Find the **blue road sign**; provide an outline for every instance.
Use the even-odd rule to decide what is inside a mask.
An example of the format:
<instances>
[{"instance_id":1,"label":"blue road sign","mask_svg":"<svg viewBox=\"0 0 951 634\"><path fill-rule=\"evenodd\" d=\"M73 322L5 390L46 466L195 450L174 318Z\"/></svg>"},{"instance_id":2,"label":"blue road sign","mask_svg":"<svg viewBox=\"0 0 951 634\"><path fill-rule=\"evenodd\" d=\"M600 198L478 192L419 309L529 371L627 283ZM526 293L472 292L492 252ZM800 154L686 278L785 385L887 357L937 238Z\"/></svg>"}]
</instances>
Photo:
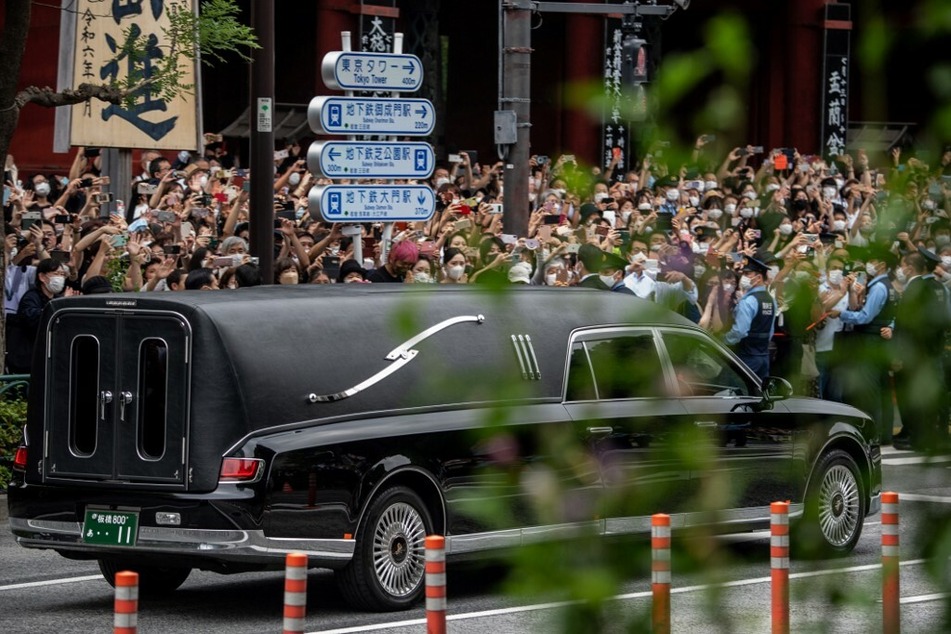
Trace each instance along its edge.
<instances>
[{"instance_id":1,"label":"blue road sign","mask_svg":"<svg viewBox=\"0 0 951 634\"><path fill-rule=\"evenodd\" d=\"M326 54L322 61L321 72L324 83L329 89L342 90L412 92L418 90L422 83L423 67L418 57L411 55L335 51Z\"/></svg>"},{"instance_id":2,"label":"blue road sign","mask_svg":"<svg viewBox=\"0 0 951 634\"><path fill-rule=\"evenodd\" d=\"M308 150L307 158L308 168L314 173L337 179L342 178L426 179L433 173L435 157L431 145L421 142L375 142L353 141L319 141L311 144Z\"/></svg>"},{"instance_id":3,"label":"blue road sign","mask_svg":"<svg viewBox=\"0 0 951 634\"><path fill-rule=\"evenodd\" d=\"M342 222L351 223L358 222L426 221L431 217L435 210L435 195L430 187L422 185L327 185L312 188L309 194L309 210L312 217L321 218L326 222Z\"/></svg>"},{"instance_id":4,"label":"blue road sign","mask_svg":"<svg viewBox=\"0 0 951 634\"><path fill-rule=\"evenodd\" d=\"M435 111L431 102L424 99L408 98L404 99L319 96L311 100L308 110L308 121L312 130L319 134L369 134L411 136L426 136L432 133L435 125Z\"/></svg>"}]
</instances>

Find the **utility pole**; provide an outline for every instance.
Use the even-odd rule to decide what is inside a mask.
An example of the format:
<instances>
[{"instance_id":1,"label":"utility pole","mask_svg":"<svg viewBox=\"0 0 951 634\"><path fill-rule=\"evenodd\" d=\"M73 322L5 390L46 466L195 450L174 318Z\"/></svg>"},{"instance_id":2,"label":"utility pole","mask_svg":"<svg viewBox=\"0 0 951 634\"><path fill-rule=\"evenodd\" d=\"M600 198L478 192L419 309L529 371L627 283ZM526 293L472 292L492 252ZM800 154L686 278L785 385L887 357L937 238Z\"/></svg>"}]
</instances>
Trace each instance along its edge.
<instances>
[{"instance_id":1,"label":"utility pole","mask_svg":"<svg viewBox=\"0 0 951 634\"><path fill-rule=\"evenodd\" d=\"M274 0L255 0L252 4L252 25L260 47L253 52L251 68L251 136L250 151L251 155L250 228L250 247L252 255L258 257L261 276L264 284L272 284L274 279L274 193L273 189L274 145L273 122L274 90Z\"/></svg>"},{"instance_id":2,"label":"utility pole","mask_svg":"<svg viewBox=\"0 0 951 634\"><path fill-rule=\"evenodd\" d=\"M503 157L504 173L503 227L506 233L526 236L529 218L528 183L530 172L529 161L530 157L531 47L531 15L532 3L528 0L502 0L503 25L502 32L502 66L503 78L500 108L515 113L516 139Z\"/></svg>"}]
</instances>

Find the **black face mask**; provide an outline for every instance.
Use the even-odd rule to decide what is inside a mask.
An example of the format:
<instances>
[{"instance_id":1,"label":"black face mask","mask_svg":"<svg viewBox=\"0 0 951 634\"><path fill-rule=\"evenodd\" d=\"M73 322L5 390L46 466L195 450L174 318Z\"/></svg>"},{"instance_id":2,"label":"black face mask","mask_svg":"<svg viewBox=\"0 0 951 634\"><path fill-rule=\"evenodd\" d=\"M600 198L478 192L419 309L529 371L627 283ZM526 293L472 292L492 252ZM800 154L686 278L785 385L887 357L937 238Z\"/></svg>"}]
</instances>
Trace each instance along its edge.
<instances>
[{"instance_id":1,"label":"black face mask","mask_svg":"<svg viewBox=\"0 0 951 634\"><path fill-rule=\"evenodd\" d=\"M803 211L807 209L808 205L808 201L800 199L797 199L792 202L792 206L793 210L798 211Z\"/></svg>"}]
</instances>

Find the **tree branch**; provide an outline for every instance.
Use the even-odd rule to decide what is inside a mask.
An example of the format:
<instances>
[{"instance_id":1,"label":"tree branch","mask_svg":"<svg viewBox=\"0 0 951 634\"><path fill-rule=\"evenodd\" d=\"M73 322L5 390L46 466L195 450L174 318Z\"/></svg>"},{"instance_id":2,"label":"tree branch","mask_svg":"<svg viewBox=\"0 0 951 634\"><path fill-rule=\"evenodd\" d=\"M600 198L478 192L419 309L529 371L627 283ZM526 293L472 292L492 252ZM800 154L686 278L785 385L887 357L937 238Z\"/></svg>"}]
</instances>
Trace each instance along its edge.
<instances>
[{"instance_id":1,"label":"tree branch","mask_svg":"<svg viewBox=\"0 0 951 634\"><path fill-rule=\"evenodd\" d=\"M94 98L113 104L120 104L127 91L108 85L83 83L76 89L67 89L61 92L57 92L48 87L41 88L33 86L28 87L18 93L14 100L17 106L21 108L29 103L34 103L44 107L54 107L79 104Z\"/></svg>"}]
</instances>

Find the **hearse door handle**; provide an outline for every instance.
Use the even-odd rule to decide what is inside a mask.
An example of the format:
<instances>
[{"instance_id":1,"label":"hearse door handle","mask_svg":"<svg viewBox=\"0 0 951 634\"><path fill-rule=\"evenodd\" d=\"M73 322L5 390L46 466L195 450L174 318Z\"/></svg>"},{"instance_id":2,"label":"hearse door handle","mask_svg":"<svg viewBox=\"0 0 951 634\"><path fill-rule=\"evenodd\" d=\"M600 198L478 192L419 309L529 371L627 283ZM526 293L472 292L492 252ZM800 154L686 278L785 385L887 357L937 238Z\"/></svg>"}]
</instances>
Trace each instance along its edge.
<instances>
[{"instance_id":1,"label":"hearse door handle","mask_svg":"<svg viewBox=\"0 0 951 634\"><path fill-rule=\"evenodd\" d=\"M695 426L702 428L715 428L719 425L714 421L695 421Z\"/></svg>"},{"instance_id":2,"label":"hearse door handle","mask_svg":"<svg viewBox=\"0 0 951 634\"><path fill-rule=\"evenodd\" d=\"M113 399L113 395L111 391L105 390L107 391L101 391L99 399L100 401L100 419L105 420L106 416L105 411L106 405L112 403Z\"/></svg>"},{"instance_id":3,"label":"hearse door handle","mask_svg":"<svg viewBox=\"0 0 951 634\"><path fill-rule=\"evenodd\" d=\"M127 391L120 392L120 420L124 422L125 420L125 410L126 406L133 400L133 396L131 392Z\"/></svg>"},{"instance_id":4,"label":"hearse door handle","mask_svg":"<svg viewBox=\"0 0 951 634\"><path fill-rule=\"evenodd\" d=\"M603 427L587 427L587 431L589 435L594 436L606 436L610 435L614 432L614 428L605 426Z\"/></svg>"}]
</instances>

